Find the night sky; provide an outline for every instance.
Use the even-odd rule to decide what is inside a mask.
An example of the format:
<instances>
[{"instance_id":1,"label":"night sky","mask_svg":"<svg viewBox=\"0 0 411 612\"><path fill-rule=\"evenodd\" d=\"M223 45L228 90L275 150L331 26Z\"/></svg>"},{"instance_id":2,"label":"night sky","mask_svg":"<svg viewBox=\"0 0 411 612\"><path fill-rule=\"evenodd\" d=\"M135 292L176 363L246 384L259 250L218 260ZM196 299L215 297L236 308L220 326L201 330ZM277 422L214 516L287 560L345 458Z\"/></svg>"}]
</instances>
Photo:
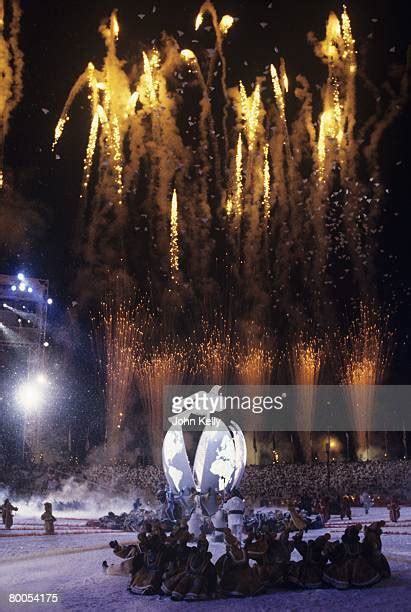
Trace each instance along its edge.
<instances>
[{"instance_id":1,"label":"night sky","mask_svg":"<svg viewBox=\"0 0 411 612\"><path fill-rule=\"evenodd\" d=\"M13 113L5 148L6 171L11 173L16 190L37 209L43 221L34 241L28 233L26 241L16 251L4 250L1 272L12 274L23 268L30 275L50 279L50 292L55 298L54 313L51 317L51 329L56 329L64 322L66 309L77 297L72 289L77 263L71 250L78 206L83 160L89 129L89 112L83 95L74 104L70 123L56 152L51 152L54 129L70 88L90 60L100 68L105 47L97 28L116 7L120 26L118 56L133 63L163 31L175 36L182 48L200 49L214 46L213 32L194 31L194 20L201 3L187 0L92 1L56 0L21 0L23 14L21 26L20 46L24 53L24 98ZM341 12L343 4L327 0L302 1L222 0L215 3L220 16L227 13L239 18L225 42L225 53L229 67L228 85L233 86L241 79L248 84L272 62L284 56L290 82L299 73L306 75L312 85L324 82L326 70L307 43L306 33L311 30L321 39L325 31L325 22L330 11ZM399 331L399 341L392 382L410 383L411 357L407 341L411 329L409 316L411 275L410 254L411 203L409 184L411 162L409 149L410 129L409 112L404 112L385 134L382 143L382 171L385 185L390 191L383 205L382 223L384 227L380 252L377 261L381 298L390 308L395 325ZM405 63L406 51L411 39L406 3L388 0L358 0L347 6L360 57L366 57L367 73L380 86L395 65ZM358 117L367 117L368 108L358 100Z\"/></svg>"}]
</instances>

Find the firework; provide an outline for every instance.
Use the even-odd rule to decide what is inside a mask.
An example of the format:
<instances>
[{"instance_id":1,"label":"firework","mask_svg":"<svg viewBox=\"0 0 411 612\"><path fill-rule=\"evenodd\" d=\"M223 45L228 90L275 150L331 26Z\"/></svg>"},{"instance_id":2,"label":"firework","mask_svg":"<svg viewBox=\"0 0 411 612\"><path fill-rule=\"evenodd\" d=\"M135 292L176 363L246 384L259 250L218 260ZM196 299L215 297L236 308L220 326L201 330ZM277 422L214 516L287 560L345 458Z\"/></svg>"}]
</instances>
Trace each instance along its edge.
<instances>
[{"instance_id":1,"label":"firework","mask_svg":"<svg viewBox=\"0 0 411 612\"><path fill-rule=\"evenodd\" d=\"M137 303L133 298L127 296L123 291L119 291L120 285L116 281L116 288L118 292L102 301L97 315L92 318L94 347L96 351L99 375L101 381L106 413L106 438L108 454L112 459L122 453L121 441L124 431L124 425L128 410L133 402L133 392L137 365L141 361L144 351L145 339L151 326L151 317L146 305L143 301Z\"/></svg>"},{"instance_id":2,"label":"firework","mask_svg":"<svg viewBox=\"0 0 411 612\"><path fill-rule=\"evenodd\" d=\"M375 392L374 386L382 384L390 359L392 335L388 328L389 321L379 308L372 304L360 303L358 316L352 323L347 336L342 343L342 383L347 386L348 400L357 434L357 448L359 453L368 455L368 433L370 429Z\"/></svg>"},{"instance_id":3,"label":"firework","mask_svg":"<svg viewBox=\"0 0 411 612\"><path fill-rule=\"evenodd\" d=\"M178 207L177 194L175 189L173 192L171 205L170 224L170 266L173 280L175 279L175 275L179 269L179 257L178 234Z\"/></svg>"},{"instance_id":4,"label":"firework","mask_svg":"<svg viewBox=\"0 0 411 612\"><path fill-rule=\"evenodd\" d=\"M326 318L329 310L322 306L333 301L332 288L340 278L352 277L365 293L373 273L373 254L381 189L376 152L380 137L405 104L407 79L405 69L397 96L392 88L387 117L371 116L363 130L356 126L356 50L348 14L328 16L324 41L309 37L318 58L325 64L328 74L318 101L304 76L297 76L294 92L286 72L284 58L265 75L255 77L253 89L244 81L228 89L223 43L234 22L226 15L221 20L210 1L202 4L194 27L199 30L209 16L217 42L213 53L201 54L188 49L181 51L173 39L165 36L157 46L143 52L134 70L126 73L121 59L117 58L116 41L121 32L115 12L101 30L107 50L100 69L90 64L71 91L56 130L57 143L68 121L71 105L82 87L88 89L91 112L90 134L84 162L83 195L87 192L94 195L85 251L91 272L116 258L110 245L132 236L131 218L147 215L148 247L143 273L158 293L159 302L170 298L166 269L179 276L171 291L182 305L187 297L210 300L219 295L215 285L224 283L229 274L249 305L265 314L270 303L285 313L305 308L304 316L312 317L316 308ZM214 118L214 108L218 108L213 80L221 60L221 87L224 98L222 116ZM178 224L170 221L170 192L178 191ZM295 94L297 102L296 117L288 117L288 99ZM197 88L198 109L194 112L187 90ZM371 175L362 180L365 155ZM343 274L338 267L340 260L345 262ZM185 115L187 97L191 115ZM96 176L95 186L90 185L90 176ZM120 215L120 203L128 210ZM260 95L264 87L270 97ZM99 159L98 171L91 172ZM299 296L306 295L303 307ZM126 255L119 249L119 259Z\"/></svg>"},{"instance_id":5,"label":"firework","mask_svg":"<svg viewBox=\"0 0 411 612\"><path fill-rule=\"evenodd\" d=\"M323 351L319 339L306 339L302 334L291 347L290 356L290 365L293 383L304 387L301 397L301 405L298 410L297 415L297 429L305 461L311 462L312 456L312 433L315 405L315 387L318 383L323 359Z\"/></svg>"},{"instance_id":6,"label":"firework","mask_svg":"<svg viewBox=\"0 0 411 612\"><path fill-rule=\"evenodd\" d=\"M21 99L23 92L23 83L22 79L23 67L23 54L19 48L18 43L18 39L20 31L20 26L21 12L19 0L0 0L0 191L3 187L4 179L3 157L4 155L4 142L8 131L10 115ZM6 17L10 16L9 26Z\"/></svg>"},{"instance_id":7,"label":"firework","mask_svg":"<svg viewBox=\"0 0 411 612\"><path fill-rule=\"evenodd\" d=\"M163 395L166 386L183 384L185 375L187 369L186 354L176 343L168 339L164 339L160 346L140 360L136 369L137 382L143 409L143 416L148 433L152 458L153 462L157 465L161 465L161 453L163 437Z\"/></svg>"}]
</instances>

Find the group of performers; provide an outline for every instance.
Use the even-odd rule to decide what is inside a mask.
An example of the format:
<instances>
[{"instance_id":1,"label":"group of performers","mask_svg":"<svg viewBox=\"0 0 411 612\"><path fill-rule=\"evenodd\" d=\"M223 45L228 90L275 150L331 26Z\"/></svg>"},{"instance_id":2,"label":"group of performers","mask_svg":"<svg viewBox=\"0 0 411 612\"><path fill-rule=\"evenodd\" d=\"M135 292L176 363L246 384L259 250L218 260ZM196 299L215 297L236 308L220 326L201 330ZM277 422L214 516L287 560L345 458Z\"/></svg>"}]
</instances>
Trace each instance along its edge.
<instances>
[{"instance_id":1,"label":"group of performers","mask_svg":"<svg viewBox=\"0 0 411 612\"><path fill-rule=\"evenodd\" d=\"M14 517L13 512L18 512L18 507L12 505L8 497L0 507L2 517L2 521L6 530L10 530L13 525L13 521ZM45 530L45 535L54 535L54 523L56 520L52 513L52 504L49 502L44 502L44 511L40 518L44 522Z\"/></svg>"},{"instance_id":2,"label":"group of performers","mask_svg":"<svg viewBox=\"0 0 411 612\"><path fill-rule=\"evenodd\" d=\"M226 548L214 564L204 529L195 541L184 518L169 532L158 519L145 523L134 544L122 545L115 541L109 543L115 554L123 560L120 564L102 564L110 575L130 575L129 592L140 595L166 595L177 601L184 600L194 601L218 597L237 597L254 596L276 587L303 588L310 589L330 586L339 589L347 589L351 587L368 587L390 576L390 567L381 550L381 534L385 521L377 521L364 528L364 539L360 540L361 524L349 525L340 540L332 541L329 533L304 541L302 528L291 538L291 525L278 534L265 526L260 530L252 529L242 544L242 521L231 521L231 529L226 526L221 528ZM228 517L240 517L240 509L235 508L232 515L228 507ZM291 559L293 549L302 557L297 561ZM230 505L237 506L235 501Z\"/></svg>"}]
</instances>

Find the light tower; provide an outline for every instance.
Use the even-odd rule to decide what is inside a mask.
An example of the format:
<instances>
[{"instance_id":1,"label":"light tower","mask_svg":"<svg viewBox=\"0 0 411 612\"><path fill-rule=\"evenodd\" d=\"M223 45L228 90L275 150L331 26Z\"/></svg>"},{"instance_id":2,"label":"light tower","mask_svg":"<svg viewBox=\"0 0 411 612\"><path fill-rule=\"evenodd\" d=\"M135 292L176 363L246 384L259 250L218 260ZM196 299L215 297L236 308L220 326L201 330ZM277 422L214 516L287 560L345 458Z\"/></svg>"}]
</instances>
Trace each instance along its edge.
<instances>
[{"instance_id":1,"label":"light tower","mask_svg":"<svg viewBox=\"0 0 411 612\"><path fill-rule=\"evenodd\" d=\"M23 456L27 451L38 460L40 454L39 441L39 413L42 395L41 386L45 383L40 379L45 366L45 350L48 345L46 334L48 306L53 302L49 297L49 280L27 277L22 271L15 276L0 274L0 365L2 373L3 401L15 406L16 402L23 413Z\"/></svg>"}]
</instances>

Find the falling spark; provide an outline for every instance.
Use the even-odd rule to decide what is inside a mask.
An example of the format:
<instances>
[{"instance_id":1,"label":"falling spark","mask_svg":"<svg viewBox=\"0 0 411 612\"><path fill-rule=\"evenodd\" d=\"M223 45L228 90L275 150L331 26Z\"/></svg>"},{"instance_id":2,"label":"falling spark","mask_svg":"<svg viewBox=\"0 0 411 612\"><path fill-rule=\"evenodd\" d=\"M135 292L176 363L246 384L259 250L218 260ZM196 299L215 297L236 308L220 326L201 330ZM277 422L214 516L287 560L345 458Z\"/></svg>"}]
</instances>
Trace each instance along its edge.
<instances>
[{"instance_id":1,"label":"falling spark","mask_svg":"<svg viewBox=\"0 0 411 612\"><path fill-rule=\"evenodd\" d=\"M234 20L232 16L228 15L224 15L221 19L219 26L220 30L223 35L226 35L228 31L232 26L234 22Z\"/></svg>"},{"instance_id":2,"label":"falling spark","mask_svg":"<svg viewBox=\"0 0 411 612\"><path fill-rule=\"evenodd\" d=\"M376 306L361 303L359 309L359 316L352 323L347 336L343 341L340 351L342 362L342 381L344 385L348 385L348 397L357 433L358 448L363 452L368 445L367 438L371 422L375 391L374 386L382 384L389 363L392 335L388 329L388 320Z\"/></svg>"},{"instance_id":3,"label":"falling spark","mask_svg":"<svg viewBox=\"0 0 411 612\"><path fill-rule=\"evenodd\" d=\"M171 207L170 224L170 266L173 279L175 279L175 273L177 273L179 269L179 256L178 233L178 203L176 189L174 189L172 197Z\"/></svg>"},{"instance_id":4,"label":"falling spark","mask_svg":"<svg viewBox=\"0 0 411 612\"><path fill-rule=\"evenodd\" d=\"M278 109L280 113L281 118L285 123L285 107L284 98L280 82L277 71L274 65L271 63L270 69L275 98Z\"/></svg>"},{"instance_id":5,"label":"falling spark","mask_svg":"<svg viewBox=\"0 0 411 612\"><path fill-rule=\"evenodd\" d=\"M204 16L205 15L201 12L200 11L197 15L195 22L195 31L197 31L201 26L203 22Z\"/></svg>"},{"instance_id":6,"label":"falling spark","mask_svg":"<svg viewBox=\"0 0 411 612\"><path fill-rule=\"evenodd\" d=\"M136 370L137 381L144 410L144 418L146 422L153 462L157 465L161 465L161 452L163 437L163 398L165 388L170 385L181 385L184 380L184 376L188 369L186 357L187 352L170 339L165 338L160 345L138 362Z\"/></svg>"},{"instance_id":7,"label":"falling spark","mask_svg":"<svg viewBox=\"0 0 411 612\"><path fill-rule=\"evenodd\" d=\"M101 303L97 316L92 318L94 347L96 351L99 373L102 381L106 412L106 437L109 454L113 460L121 451L121 440L119 436L124 426L124 422L132 401L133 384L137 365L142 358L143 340L149 326L150 314L142 303L136 304L122 292L121 284L116 278L115 285L115 296L106 298Z\"/></svg>"},{"instance_id":8,"label":"falling spark","mask_svg":"<svg viewBox=\"0 0 411 612\"><path fill-rule=\"evenodd\" d=\"M260 94L260 86L257 82L254 91L250 97L248 97L243 83L240 80L240 98L242 119L244 124L249 150L252 151L255 145L256 133L258 123L261 99Z\"/></svg>"},{"instance_id":9,"label":"falling spark","mask_svg":"<svg viewBox=\"0 0 411 612\"><path fill-rule=\"evenodd\" d=\"M235 187L234 208L236 216L241 216L242 212L242 198L243 188L242 165L242 141L241 134L239 134L237 143L235 165Z\"/></svg>"},{"instance_id":10,"label":"falling spark","mask_svg":"<svg viewBox=\"0 0 411 612\"><path fill-rule=\"evenodd\" d=\"M315 388L318 384L323 358L323 351L320 345L319 339L308 340L301 336L292 347L290 357L291 372L294 384L303 386L301 397L302 397L301 404L297 413L297 428L299 437L305 460L311 463L312 445L311 431L312 433L315 405Z\"/></svg>"},{"instance_id":11,"label":"falling spark","mask_svg":"<svg viewBox=\"0 0 411 612\"><path fill-rule=\"evenodd\" d=\"M263 214L265 219L268 220L270 216L271 209L270 194L270 175L269 152L269 145L265 143L264 150L264 159L263 180L264 184L263 205Z\"/></svg>"}]
</instances>

